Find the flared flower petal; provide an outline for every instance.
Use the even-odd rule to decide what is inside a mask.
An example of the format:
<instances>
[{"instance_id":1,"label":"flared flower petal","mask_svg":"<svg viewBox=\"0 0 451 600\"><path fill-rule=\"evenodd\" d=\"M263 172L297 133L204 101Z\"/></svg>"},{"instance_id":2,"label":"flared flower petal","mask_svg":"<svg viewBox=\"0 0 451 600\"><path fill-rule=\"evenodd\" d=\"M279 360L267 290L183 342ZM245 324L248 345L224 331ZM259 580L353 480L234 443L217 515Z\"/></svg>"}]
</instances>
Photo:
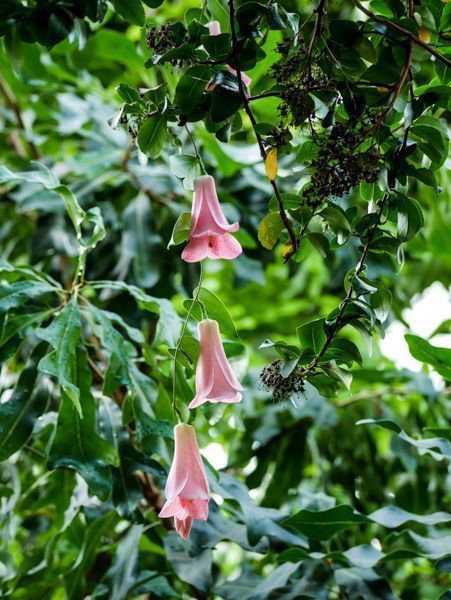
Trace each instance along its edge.
<instances>
[{"instance_id":1,"label":"flared flower petal","mask_svg":"<svg viewBox=\"0 0 451 600\"><path fill-rule=\"evenodd\" d=\"M238 223L229 224L224 214L220 205L216 190L215 182L212 176L206 175L196 179L194 183L194 193L192 211L192 224L190 237L201 237L207 235L220 235L226 233L235 232L240 228Z\"/></svg>"},{"instance_id":2,"label":"flared flower petal","mask_svg":"<svg viewBox=\"0 0 451 600\"><path fill-rule=\"evenodd\" d=\"M182 259L188 262L198 262L207 258L216 259L233 259L240 255L242 251L241 245L230 233L235 232L240 228L238 223L229 224L223 212L218 199L214 179L210 176L203 176L195 179L192 212L192 224L188 243L182 253Z\"/></svg>"},{"instance_id":3,"label":"flared flower petal","mask_svg":"<svg viewBox=\"0 0 451 600\"><path fill-rule=\"evenodd\" d=\"M200 353L196 370L196 395L189 405L190 410L208 401L214 403L222 402L227 403L236 403L241 401L243 389L232 369L226 357L220 335L218 323L214 320L207 319L200 322L198 327L200 342Z\"/></svg>"},{"instance_id":4,"label":"flared flower petal","mask_svg":"<svg viewBox=\"0 0 451 600\"><path fill-rule=\"evenodd\" d=\"M179 424L174 428L175 450L174 457L168 477L165 489L166 501L159 514L163 518L174 517L177 532L186 540L189 535L193 520L206 520L208 515L209 487L199 450L194 429L186 424Z\"/></svg>"}]
</instances>

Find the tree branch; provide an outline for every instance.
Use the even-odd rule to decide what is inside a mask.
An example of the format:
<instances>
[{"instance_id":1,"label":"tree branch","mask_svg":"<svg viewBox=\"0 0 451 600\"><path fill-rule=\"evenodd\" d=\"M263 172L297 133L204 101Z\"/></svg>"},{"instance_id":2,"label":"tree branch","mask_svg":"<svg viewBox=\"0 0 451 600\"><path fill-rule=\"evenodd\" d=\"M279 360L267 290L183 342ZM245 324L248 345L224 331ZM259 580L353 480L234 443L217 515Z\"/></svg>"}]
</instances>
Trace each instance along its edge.
<instances>
[{"instance_id":1,"label":"tree branch","mask_svg":"<svg viewBox=\"0 0 451 600\"><path fill-rule=\"evenodd\" d=\"M17 125L25 134L27 131L23 120L21 111L19 106L16 100L13 96L4 82L0 78L0 93L3 97L7 106L11 109L14 114ZM35 144L30 140L26 139L30 152L31 158L37 161L40 157L39 152Z\"/></svg>"},{"instance_id":2,"label":"tree branch","mask_svg":"<svg viewBox=\"0 0 451 600\"><path fill-rule=\"evenodd\" d=\"M312 34L307 51L306 57L308 69L308 74L310 78L311 75L311 62L313 49L316 41L321 32L322 24L322 20L326 5L327 0L320 0L315 12L316 13L314 26Z\"/></svg>"},{"instance_id":3,"label":"tree branch","mask_svg":"<svg viewBox=\"0 0 451 600\"><path fill-rule=\"evenodd\" d=\"M372 20L385 25L395 31L404 35L415 44L421 47L447 66L451 68L451 60L437 51L433 46L423 41L413 33L407 29L381 16L377 15L362 5L362 3L358 0L354 0L354 4L366 15Z\"/></svg>"},{"instance_id":4,"label":"tree branch","mask_svg":"<svg viewBox=\"0 0 451 600\"><path fill-rule=\"evenodd\" d=\"M249 117L260 151L261 156L264 162L267 155L262 138L258 132L256 119L250 106L250 102L246 92L244 84L242 80L242 75L239 64L238 40L235 22L235 13L234 0L229 0L229 12L232 42L232 52L234 59L234 67L236 71L240 93L245 111ZM298 242L297 238L284 207L280 191L275 180L271 180L271 184L273 188L278 204L280 217L288 233L293 251L285 255L285 261L288 261L291 256L298 250Z\"/></svg>"},{"instance_id":5,"label":"tree branch","mask_svg":"<svg viewBox=\"0 0 451 600\"><path fill-rule=\"evenodd\" d=\"M313 374L319 362L324 355L335 338L340 329L346 308L354 293L354 288L351 284L349 289L339 308L338 313L333 326L330 330L323 345L316 356L302 372L304 379ZM355 271L355 276L359 276L365 268L369 250L375 234L380 223L384 207L388 194L385 194L379 206L377 213L377 219L369 231L367 239Z\"/></svg>"}]
</instances>

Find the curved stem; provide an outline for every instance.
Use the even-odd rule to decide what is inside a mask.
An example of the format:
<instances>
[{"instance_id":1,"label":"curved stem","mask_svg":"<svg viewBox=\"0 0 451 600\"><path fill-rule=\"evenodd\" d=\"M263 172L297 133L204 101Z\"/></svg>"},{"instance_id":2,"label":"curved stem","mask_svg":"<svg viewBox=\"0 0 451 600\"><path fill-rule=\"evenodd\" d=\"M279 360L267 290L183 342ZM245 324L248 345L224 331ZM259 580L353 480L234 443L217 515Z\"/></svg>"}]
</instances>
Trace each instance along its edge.
<instances>
[{"instance_id":1,"label":"curved stem","mask_svg":"<svg viewBox=\"0 0 451 600\"><path fill-rule=\"evenodd\" d=\"M200 262L200 272L198 284L194 291L194 294L186 316L182 326L179 338L175 349L173 361L172 409L175 417L179 423L183 421L181 414L177 406L176 394L177 378L177 359L190 317L194 306L198 300L202 284L203 276L203 266Z\"/></svg>"},{"instance_id":2,"label":"curved stem","mask_svg":"<svg viewBox=\"0 0 451 600\"><path fill-rule=\"evenodd\" d=\"M262 160L265 161L267 153L261 136L258 131L256 120L250 105L250 101L246 91L245 86L242 80L242 73L239 67L239 55L238 40L235 21L235 11L234 0L229 0L229 12L232 41L232 49L234 60L234 67L236 71L236 75L238 80L239 89L244 109L251 123L259 148ZM278 204L280 217L288 233L292 248L291 252L285 256L285 262L298 250L298 241L285 209L281 195L276 180L271 180L271 184L273 188Z\"/></svg>"},{"instance_id":3,"label":"curved stem","mask_svg":"<svg viewBox=\"0 0 451 600\"><path fill-rule=\"evenodd\" d=\"M206 176L208 174L206 170L205 166L199 152L193 136L192 132L187 124L185 124L185 128L187 132L193 147L195 155L201 169Z\"/></svg>"},{"instance_id":4,"label":"curved stem","mask_svg":"<svg viewBox=\"0 0 451 600\"><path fill-rule=\"evenodd\" d=\"M318 353L304 370L302 376L305 378L313 374L319 362L324 355L335 338L342 325L342 321L344 316L345 310L354 293L354 286L351 284L347 293L340 305L334 324L327 335L326 339ZM362 253L356 267L354 276L358 276L365 268L369 250L375 234L380 223L385 203L389 194L385 194L380 203L377 213L377 219L369 231L366 243L363 248Z\"/></svg>"},{"instance_id":5,"label":"curved stem","mask_svg":"<svg viewBox=\"0 0 451 600\"><path fill-rule=\"evenodd\" d=\"M354 4L366 15L370 18L370 19L385 25L389 28L399 33L404 35L408 38L415 44L421 47L447 66L451 68L451 60L437 51L433 46L423 41L412 32L396 23L374 13L368 9L358 0L354 0Z\"/></svg>"},{"instance_id":6,"label":"curved stem","mask_svg":"<svg viewBox=\"0 0 451 600\"><path fill-rule=\"evenodd\" d=\"M308 47L306 56L307 64L308 76L311 77L312 58L312 54L315 43L317 39L321 32L323 15L325 11L327 0L320 0L320 1L315 11L315 21L313 30Z\"/></svg>"}]
</instances>

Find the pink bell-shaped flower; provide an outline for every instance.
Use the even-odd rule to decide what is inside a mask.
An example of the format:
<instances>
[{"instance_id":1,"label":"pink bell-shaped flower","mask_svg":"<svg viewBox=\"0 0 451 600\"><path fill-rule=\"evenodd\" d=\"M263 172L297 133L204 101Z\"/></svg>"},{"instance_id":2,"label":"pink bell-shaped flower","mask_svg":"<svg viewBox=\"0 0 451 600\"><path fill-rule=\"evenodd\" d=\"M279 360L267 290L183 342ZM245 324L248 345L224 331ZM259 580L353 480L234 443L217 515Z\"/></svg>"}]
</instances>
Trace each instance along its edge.
<instances>
[{"instance_id":1,"label":"pink bell-shaped flower","mask_svg":"<svg viewBox=\"0 0 451 600\"><path fill-rule=\"evenodd\" d=\"M226 219L222 210L217 196L214 178L208 175L196 179L194 183L194 191L192 209L192 224L188 243L182 253L182 259L188 262L199 262L206 258L219 259L234 259L242 253L241 245L230 233L239 230L239 223L229 224Z\"/></svg>"},{"instance_id":2,"label":"pink bell-shaped flower","mask_svg":"<svg viewBox=\"0 0 451 600\"><path fill-rule=\"evenodd\" d=\"M174 517L175 528L178 534L185 540L189 537L193 520L207 520L208 516L209 487L204 467L197 442L195 431L193 427L187 424L179 424L174 427L175 451L165 489L166 501L159 514L162 518Z\"/></svg>"},{"instance_id":3,"label":"pink bell-shaped flower","mask_svg":"<svg viewBox=\"0 0 451 600\"><path fill-rule=\"evenodd\" d=\"M196 370L196 395L189 405L190 410L206 402L219 403L217 402L232 403L240 402L242 396L241 391L243 390L226 357L223 347L217 321L207 319L200 322L198 326L200 341L200 353Z\"/></svg>"},{"instance_id":4,"label":"pink bell-shaped flower","mask_svg":"<svg viewBox=\"0 0 451 600\"><path fill-rule=\"evenodd\" d=\"M208 29L211 36L216 36L221 34L221 27L219 21L215 20L207 24ZM246 88L250 88L249 87L252 81L252 79L248 76L245 73L241 72L241 78L243 83ZM232 74L237 75L236 70L229 66L228 65L228 69Z\"/></svg>"}]
</instances>

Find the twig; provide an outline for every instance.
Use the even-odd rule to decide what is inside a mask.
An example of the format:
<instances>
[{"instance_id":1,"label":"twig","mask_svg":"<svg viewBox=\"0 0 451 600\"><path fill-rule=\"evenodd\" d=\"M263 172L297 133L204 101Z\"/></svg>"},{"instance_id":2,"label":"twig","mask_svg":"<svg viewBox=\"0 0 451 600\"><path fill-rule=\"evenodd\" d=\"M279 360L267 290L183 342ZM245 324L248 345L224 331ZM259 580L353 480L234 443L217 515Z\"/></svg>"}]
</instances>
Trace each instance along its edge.
<instances>
[{"instance_id":1,"label":"twig","mask_svg":"<svg viewBox=\"0 0 451 600\"><path fill-rule=\"evenodd\" d=\"M202 284L203 276L203 267L201 262L200 264L200 272L198 284L190 305L185 319L183 323L179 338L176 346L173 359L172 404L172 409L175 417L181 422L182 418L177 406L176 394L177 376L177 357L180 350L184 335L194 306L198 300Z\"/></svg>"},{"instance_id":2,"label":"twig","mask_svg":"<svg viewBox=\"0 0 451 600\"><path fill-rule=\"evenodd\" d=\"M6 86L4 82L0 78L0 94L4 97L6 104L10 107L13 112L15 116L16 122L19 127L25 134L27 130L25 124L23 120L21 111L20 107L15 99L12 94ZM31 156L34 160L38 160L40 157L39 151L33 141L27 139L27 143L30 151Z\"/></svg>"},{"instance_id":3,"label":"twig","mask_svg":"<svg viewBox=\"0 0 451 600\"><path fill-rule=\"evenodd\" d=\"M433 46L423 41L413 33L398 24L387 19L379 15L377 15L362 5L362 3L358 0L354 0L355 5L366 15L367 15L370 19L385 25L395 31L406 36L409 39L415 44L423 48L440 61L449 67L451 67L451 60L437 51Z\"/></svg>"},{"instance_id":4,"label":"twig","mask_svg":"<svg viewBox=\"0 0 451 600\"><path fill-rule=\"evenodd\" d=\"M193 136L192 132L189 127L188 124L185 124L185 128L187 132L193 147L195 154L197 160L201 169L204 173L205 174L207 174L207 172L204 164L199 152Z\"/></svg>"},{"instance_id":5,"label":"twig","mask_svg":"<svg viewBox=\"0 0 451 600\"><path fill-rule=\"evenodd\" d=\"M234 67L236 71L240 93L245 111L251 123L260 151L261 156L264 162L267 155L263 141L258 131L256 119L250 106L250 102L245 89L239 64L238 40L235 22L235 13L234 0L229 0L229 11L232 42L232 51L234 59ZM284 207L282 197L276 181L271 179L271 183L278 203L280 217L288 233L292 248L291 252L285 255L285 261L288 261L291 256L298 250L298 241L287 214Z\"/></svg>"},{"instance_id":6,"label":"twig","mask_svg":"<svg viewBox=\"0 0 451 600\"><path fill-rule=\"evenodd\" d=\"M340 328L346 308L354 292L354 287L350 284L347 294L341 303L333 326L328 333L325 342L315 357L303 371L301 375L305 378L313 374L319 362L326 352L333 341ZM370 247L377 229L380 223L385 203L388 196L387 193L381 201L377 215L377 219L369 231L368 236L358 263L356 268L354 277L358 276L365 268L368 254Z\"/></svg>"},{"instance_id":7,"label":"twig","mask_svg":"<svg viewBox=\"0 0 451 600\"><path fill-rule=\"evenodd\" d=\"M322 19L326 4L327 0L320 0L319 4L315 11L316 15L315 20L313 31L310 40L306 55L308 74L309 78L311 75L311 62L313 49L318 36L320 35L322 26Z\"/></svg>"}]
</instances>

